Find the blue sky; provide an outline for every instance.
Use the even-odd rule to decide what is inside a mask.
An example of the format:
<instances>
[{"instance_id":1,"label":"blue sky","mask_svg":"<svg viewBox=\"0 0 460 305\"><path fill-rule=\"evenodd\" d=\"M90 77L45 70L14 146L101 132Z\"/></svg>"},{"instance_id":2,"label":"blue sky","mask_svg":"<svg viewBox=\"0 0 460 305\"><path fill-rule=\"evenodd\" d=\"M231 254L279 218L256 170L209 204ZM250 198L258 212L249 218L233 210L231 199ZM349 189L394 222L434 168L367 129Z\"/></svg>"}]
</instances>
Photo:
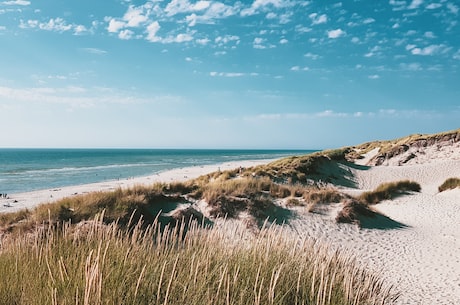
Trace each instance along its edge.
<instances>
[{"instance_id":1,"label":"blue sky","mask_svg":"<svg viewBox=\"0 0 460 305\"><path fill-rule=\"evenodd\" d=\"M389 139L415 133L430 133L460 128L460 4L459 0L311 1L286 0L214 1L164 0L160 1L109 0L97 3L92 0L69 1L0 0L0 147L110 147L153 148L293 148L318 149L357 144L370 140Z\"/></svg>"}]
</instances>

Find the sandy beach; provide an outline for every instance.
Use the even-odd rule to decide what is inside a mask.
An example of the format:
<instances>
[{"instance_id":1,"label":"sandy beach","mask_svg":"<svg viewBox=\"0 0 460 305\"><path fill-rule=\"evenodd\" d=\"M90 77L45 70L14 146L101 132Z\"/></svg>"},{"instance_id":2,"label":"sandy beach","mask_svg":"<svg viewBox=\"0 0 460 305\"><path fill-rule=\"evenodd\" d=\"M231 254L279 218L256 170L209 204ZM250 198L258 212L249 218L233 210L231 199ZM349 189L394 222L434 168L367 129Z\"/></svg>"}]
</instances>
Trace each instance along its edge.
<instances>
[{"instance_id":1,"label":"sandy beach","mask_svg":"<svg viewBox=\"0 0 460 305\"><path fill-rule=\"evenodd\" d=\"M133 177L129 179L115 180L89 184L62 187L58 188L40 190L29 192L13 194L8 194L8 199L0 198L0 213L5 212L12 212L24 209L31 209L40 204L53 202L69 196L75 196L92 192L105 191L112 191L121 188L128 188L137 185L147 185L159 182L185 181L191 179L213 172L220 170L224 171L241 167L246 168L262 164L266 164L273 161L271 158L264 160L257 160L235 161L211 165L187 167L175 169L148 176L140 177Z\"/></svg>"},{"instance_id":2,"label":"sandy beach","mask_svg":"<svg viewBox=\"0 0 460 305\"><path fill-rule=\"evenodd\" d=\"M366 268L376 272L400 291L402 295L396 304L419 305L449 305L460 304L460 188L439 193L438 188L447 178L460 176L460 149L455 152L445 153L428 149L421 159L415 159L403 166L391 164L373 167L364 165L377 151L372 152L358 164L351 166L341 165L342 170L349 172L356 187L352 188L340 187L342 191L355 194L373 189L382 183L408 179L419 183L422 188L420 193L412 193L375 205L374 209L388 217L385 221L371 220L360 227L350 224L337 224L334 220L340 204L334 204L320 213L308 213L306 208L294 208L296 216L289 220L286 226L288 230L292 230L293 236L312 237L328 244L332 247L350 252ZM168 171L156 175L120 181L111 181L93 184L59 188L11 195L9 200L1 199L0 212L15 211L25 208L32 208L38 204L95 191L105 191L160 182L182 181L215 171L266 164L272 160L261 161L240 161L215 165L184 168ZM196 208L206 213L202 202L196 204Z\"/></svg>"}]
</instances>

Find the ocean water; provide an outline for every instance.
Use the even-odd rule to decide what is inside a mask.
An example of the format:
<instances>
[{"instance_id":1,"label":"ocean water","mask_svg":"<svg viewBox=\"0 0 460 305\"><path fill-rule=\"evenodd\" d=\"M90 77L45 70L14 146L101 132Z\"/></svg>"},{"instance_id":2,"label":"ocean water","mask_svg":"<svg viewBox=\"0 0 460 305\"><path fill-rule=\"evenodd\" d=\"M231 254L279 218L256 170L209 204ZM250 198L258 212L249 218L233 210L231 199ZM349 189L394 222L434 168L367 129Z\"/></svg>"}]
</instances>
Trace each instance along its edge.
<instances>
[{"instance_id":1,"label":"ocean water","mask_svg":"<svg viewBox=\"0 0 460 305\"><path fill-rule=\"evenodd\" d=\"M83 184L150 175L171 169L195 166L216 164L230 161L270 159L312 153L311 150L185 150L148 149L0 149L0 193L10 194L29 191Z\"/></svg>"}]
</instances>

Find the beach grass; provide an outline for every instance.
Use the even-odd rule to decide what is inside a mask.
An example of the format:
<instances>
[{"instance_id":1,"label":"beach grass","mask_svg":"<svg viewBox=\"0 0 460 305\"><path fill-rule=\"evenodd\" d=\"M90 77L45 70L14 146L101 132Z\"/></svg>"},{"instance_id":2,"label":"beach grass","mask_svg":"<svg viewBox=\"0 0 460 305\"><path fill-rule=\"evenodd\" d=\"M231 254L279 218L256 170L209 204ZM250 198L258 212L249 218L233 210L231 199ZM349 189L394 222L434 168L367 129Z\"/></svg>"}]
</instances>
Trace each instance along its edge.
<instances>
[{"instance_id":1,"label":"beach grass","mask_svg":"<svg viewBox=\"0 0 460 305\"><path fill-rule=\"evenodd\" d=\"M238 232L230 233L214 228L204 228L195 223L190 224L186 232L184 224L160 230L157 221L146 227L140 223L127 230L122 230L117 223L107 223L100 214L95 220L73 225L69 223L59 226L42 226L30 233L2 240L0 247L0 304L189 304L335 304L392 304L397 295L393 287L387 285L376 275L358 267L355 259L344 253L335 252L311 240L299 240L286 237L281 227L265 227L249 239L242 240Z\"/></svg>"},{"instance_id":2,"label":"beach grass","mask_svg":"<svg viewBox=\"0 0 460 305\"><path fill-rule=\"evenodd\" d=\"M303 195L303 199L304 199L308 207L308 212L315 212L318 205L322 204L326 204L337 203L349 197L345 194L340 192L336 189L331 187L326 187L324 188L310 188L305 191Z\"/></svg>"},{"instance_id":3,"label":"beach grass","mask_svg":"<svg viewBox=\"0 0 460 305\"><path fill-rule=\"evenodd\" d=\"M381 156L387 156L391 157L397 155L402 151L411 146L416 145L423 147L444 139L449 139L452 141L459 141L460 137L460 129L433 134L414 134L393 140L368 142L350 148L345 157L350 160L355 160L360 158L363 154L367 153L376 148L380 149L377 153Z\"/></svg>"},{"instance_id":4,"label":"beach grass","mask_svg":"<svg viewBox=\"0 0 460 305\"><path fill-rule=\"evenodd\" d=\"M335 219L337 223L350 223L360 225L360 217L373 217L377 214L369 208L369 205L361 201L354 199L346 199L342 201L342 209L338 213Z\"/></svg>"},{"instance_id":5,"label":"beach grass","mask_svg":"<svg viewBox=\"0 0 460 305\"><path fill-rule=\"evenodd\" d=\"M368 204L375 204L380 202L384 200L389 200L394 198L397 196L402 194L406 192L420 192L421 188L420 184L416 182L407 180L403 180L401 181L384 183L378 186L375 190L362 193L358 198L359 200Z\"/></svg>"},{"instance_id":6,"label":"beach grass","mask_svg":"<svg viewBox=\"0 0 460 305\"><path fill-rule=\"evenodd\" d=\"M438 191L441 192L451 189L456 189L454 188L460 187L460 178L448 178L438 187Z\"/></svg>"}]
</instances>

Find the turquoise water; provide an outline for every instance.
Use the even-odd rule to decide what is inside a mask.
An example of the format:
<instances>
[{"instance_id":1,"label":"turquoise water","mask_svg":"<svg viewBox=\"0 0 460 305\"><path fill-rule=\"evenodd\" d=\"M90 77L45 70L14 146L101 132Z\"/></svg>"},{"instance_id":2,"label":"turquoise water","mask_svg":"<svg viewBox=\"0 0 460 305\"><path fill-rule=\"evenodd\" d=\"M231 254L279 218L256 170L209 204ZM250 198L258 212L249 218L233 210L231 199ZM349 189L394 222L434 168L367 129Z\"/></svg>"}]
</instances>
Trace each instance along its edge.
<instances>
[{"instance_id":1,"label":"turquoise water","mask_svg":"<svg viewBox=\"0 0 460 305\"><path fill-rule=\"evenodd\" d=\"M200 165L208 165L231 161L268 159L307 154L314 151L282 150L168 150L146 149L0 149L0 193L6 193L10 194L29 191L90 183L149 175L172 169Z\"/></svg>"}]
</instances>

